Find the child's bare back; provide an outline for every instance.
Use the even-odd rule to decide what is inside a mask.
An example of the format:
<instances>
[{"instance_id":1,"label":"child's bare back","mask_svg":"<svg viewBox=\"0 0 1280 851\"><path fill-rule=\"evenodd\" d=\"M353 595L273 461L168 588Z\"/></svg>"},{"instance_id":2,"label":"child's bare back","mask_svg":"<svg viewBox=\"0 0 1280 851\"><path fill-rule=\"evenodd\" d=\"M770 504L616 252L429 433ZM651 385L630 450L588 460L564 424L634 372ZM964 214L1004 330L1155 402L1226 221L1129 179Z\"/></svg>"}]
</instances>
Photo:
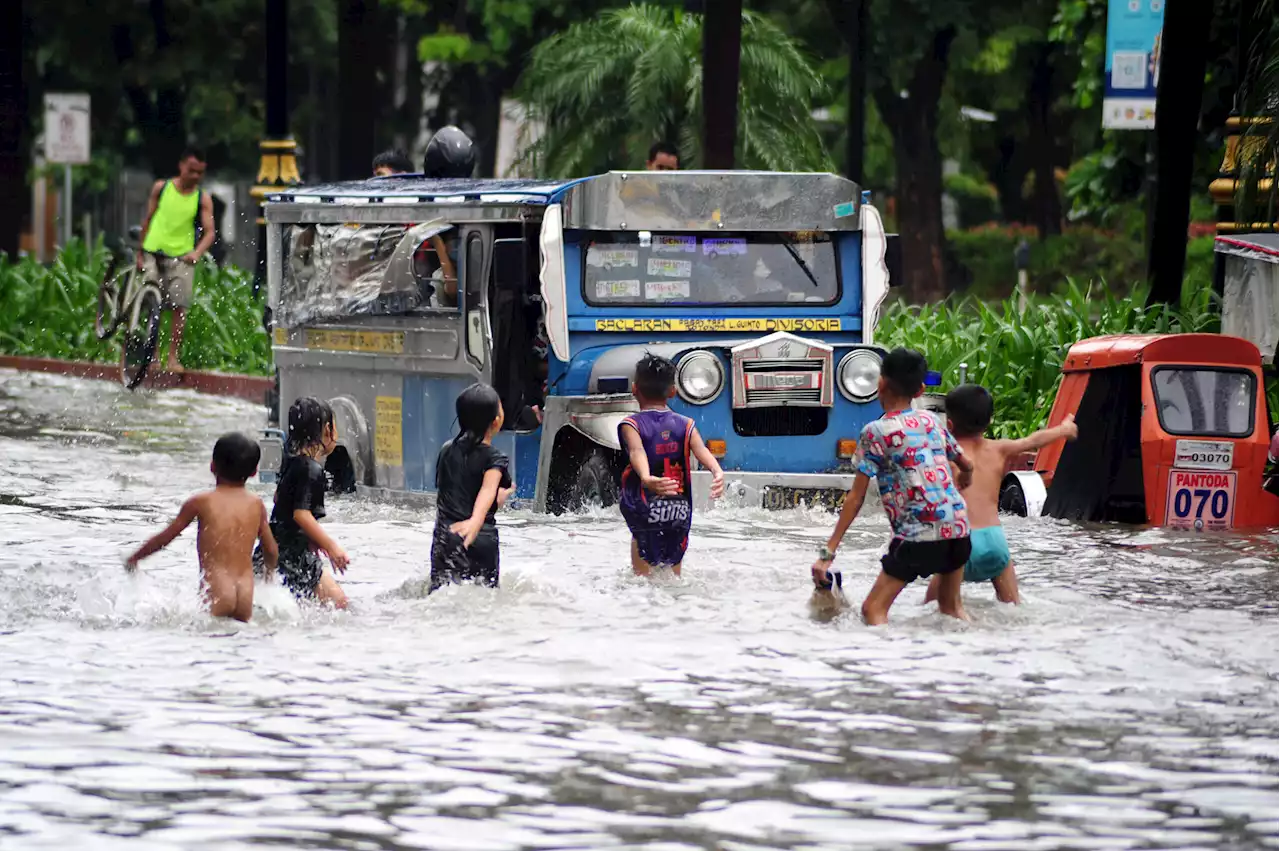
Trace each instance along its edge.
<instances>
[{"instance_id":1,"label":"child's bare back","mask_svg":"<svg viewBox=\"0 0 1280 851\"><path fill-rule=\"evenodd\" d=\"M194 521L198 522L197 551L211 614L248 622L252 614L254 577L252 559L255 542L261 539L268 568L274 570L278 556L277 546L269 528L267 512L263 501L245 489L244 482L256 472L260 453L256 444L241 434L230 434L219 439L214 449L211 471L217 478L217 487L187 499L175 519L162 531L143 544L125 563L131 571L140 560L164 548Z\"/></svg>"}]
</instances>

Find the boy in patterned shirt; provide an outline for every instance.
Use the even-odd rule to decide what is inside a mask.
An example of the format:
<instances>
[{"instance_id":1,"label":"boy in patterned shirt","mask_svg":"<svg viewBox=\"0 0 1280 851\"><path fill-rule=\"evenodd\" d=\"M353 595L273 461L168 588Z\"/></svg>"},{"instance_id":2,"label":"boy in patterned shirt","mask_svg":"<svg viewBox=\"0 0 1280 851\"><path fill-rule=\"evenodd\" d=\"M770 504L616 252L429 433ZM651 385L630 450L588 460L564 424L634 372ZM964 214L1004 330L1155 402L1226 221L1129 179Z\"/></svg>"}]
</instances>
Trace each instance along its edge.
<instances>
[{"instance_id":1,"label":"boy in patterned shirt","mask_svg":"<svg viewBox=\"0 0 1280 851\"><path fill-rule=\"evenodd\" d=\"M825 588L832 582L827 573L843 536L862 507L871 478L876 477L885 511L894 530L887 554L882 557L882 570L862 606L862 617L868 625L886 624L889 609L900 592L915 579L937 575L939 611L966 620L960 597L963 569L971 554L966 503L959 492L970 482L973 466L948 430L928 411L911 409L912 400L922 394L927 364L920 352L899 348L888 354L883 361L878 394L885 414L862 430L855 462L856 476L831 536L811 568L815 584ZM959 471L953 479L951 464Z\"/></svg>"}]
</instances>

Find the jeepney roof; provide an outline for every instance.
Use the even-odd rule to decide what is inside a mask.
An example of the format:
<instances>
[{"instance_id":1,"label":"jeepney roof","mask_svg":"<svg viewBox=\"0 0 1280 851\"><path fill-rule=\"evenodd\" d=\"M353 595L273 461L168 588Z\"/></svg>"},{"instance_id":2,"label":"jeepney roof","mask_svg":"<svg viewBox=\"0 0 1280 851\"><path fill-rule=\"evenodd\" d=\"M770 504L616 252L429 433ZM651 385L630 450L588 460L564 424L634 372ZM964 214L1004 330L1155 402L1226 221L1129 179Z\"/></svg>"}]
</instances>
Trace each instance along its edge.
<instances>
[{"instance_id":1,"label":"jeepney roof","mask_svg":"<svg viewBox=\"0 0 1280 851\"><path fill-rule=\"evenodd\" d=\"M564 228L603 231L727 230L732 231L859 231L863 192L855 182L834 174L737 171L645 171L616 172L570 180L497 179L432 179L419 175L398 175L295 188L266 195L267 207L278 204L354 207L381 204L390 209L426 204L464 205L470 208L564 204Z\"/></svg>"},{"instance_id":2,"label":"jeepney roof","mask_svg":"<svg viewBox=\"0 0 1280 851\"><path fill-rule=\"evenodd\" d=\"M439 198L454 203L461 201L478 204L547 204L559 192L577 182L572 180L494 179L439 179L427 178L420 174L400 174L312 186L300 186L285 192L272 193L266 196L267 202L286 203L345 204L358 203L431 203Z\"/></svg>"},{"instance_id":3,"label":"jeepney roof","mask_svg":"<svg viewBox=\"0 0 1280 851\"><path fill-rule=\"evenodd\" d=\"M1095 337L1078 342L1071 347L1063 366L1063 373L1090 371L1149 362L1186 363L1200 365L1257 366L1262 362L1257 346L1242 338L1216 334L1192 333L1187 334L1119 335Z\"/></svg>"}]
</instances>

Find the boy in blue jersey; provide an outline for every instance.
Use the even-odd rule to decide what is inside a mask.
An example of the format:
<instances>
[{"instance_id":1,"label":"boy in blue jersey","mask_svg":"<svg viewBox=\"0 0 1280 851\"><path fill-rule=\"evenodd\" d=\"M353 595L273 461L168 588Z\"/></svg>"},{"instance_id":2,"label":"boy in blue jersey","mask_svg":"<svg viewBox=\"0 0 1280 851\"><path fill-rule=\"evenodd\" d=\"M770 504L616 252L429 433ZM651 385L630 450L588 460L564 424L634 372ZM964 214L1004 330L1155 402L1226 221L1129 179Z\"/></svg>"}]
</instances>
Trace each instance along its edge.
<instances>
[{"instance_id":1,"label":"boy in blue jersey","mask_svg":"<svg viewBox=\"0 0 1280 851\"><path fill-rule=\"evenodd\" d=\"M863 620L870 625L884 624L896 596L915 579L939 576L937 591L940 612L967 620L960 598L962 569L970 557L969 523L966 503L959 491L969 485L974 466L948 431L929 410L912 410L912 401L923 392L927 363L920 353L900 348L888 354L882 364L878 395L885 414L862 429L855 461L856 475L834 531L811 568L815 584L822 588L830 583L827 573L843 536L862 507L871 477L876 477L885 511L894 532L887 553L882 559L882 570L862 606ZM960 471L953 481L951 463Z\"/></svg>"},{"instance_id":2,"label":"boy in blue jersey","mask_svg":"<svg viewBox=\"0 0 1280 851\"><path fill-rule=\"evenodd\" d=\"M647 353L637 365L632 390L642 410L623 419L618 428L619 443L628 454L630 463L623 474L620 501L621 511L632 533L631 561L636 575L649 575L654 567L670 567L678 576L687 548L692 516L692 502L689 460L691 455L714 476L710 495L716 499L724 492L723 472L715 458L706 447L692 420L670 410L666 403L675 393L676 368L672 360Z\"/></svg>"}]
</instances>

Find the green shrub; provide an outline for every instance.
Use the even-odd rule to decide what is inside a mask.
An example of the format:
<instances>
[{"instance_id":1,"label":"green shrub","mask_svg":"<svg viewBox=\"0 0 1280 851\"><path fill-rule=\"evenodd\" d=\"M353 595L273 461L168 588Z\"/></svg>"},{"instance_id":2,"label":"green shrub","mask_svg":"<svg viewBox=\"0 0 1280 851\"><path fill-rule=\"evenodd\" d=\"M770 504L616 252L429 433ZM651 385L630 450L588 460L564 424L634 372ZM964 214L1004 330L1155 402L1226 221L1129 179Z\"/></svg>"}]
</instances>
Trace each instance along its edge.
<instances>
[{"instance_id":1,"label":"green shrub","mask_svg":"<svg viewBox=\"0 0 1280 851\"><path fill-rule=\"evenodd\" d=\"M944 190L956 201L960 227L970 227L999 219L1000 211L997 189L987 181L962 173L944 175Z\"/></svg>"},{"instance_id":2,"label":"green shrub","mask_svg":"<svg viewBox=\"0 0 1280 851\"><path fill-rule=\"evenodd\" d=\"M951 299L935 305L909 306L893 302L882 319L877 338L886 347L907 346L925 354L932 369L943 373L943 391L957 385L959 364L967 363L967 380L987 386L995 399L996 409L991 434L1000 437L1022 436L1044 426L1060 379L1060 367L1071 344L1088 337L1124 333L1217 332L1219 325L1218 309L1210 290L1188 288L1180 307L1145 306L1146 292L1140 289L1119 297L1103 286L1085 287L1068 280L1062 293L1030 299L1025 313L1019 310L1016 297L991 305L973 298Z\"/></svg>"},{"instance_id":3,"label":"green shrub","mask_svg":"<svg viewBox=\"0 0 1280 851\"><path fill-rule=\"evenodd\" d=\"M107 265L108 254L100 241L91 249L80 241L72 241L47 267L28 257L14 264L0 254L0 352L16 355L114 363L119 357L118 338L99 342L94 331L98 290ZM250 274L234 268L221 269L203 262L196 272L194 303L189 311L181 358L188 368L264 375L272 373L270 341L261 324L262 304L252 296ZM167 349L167 338L162 338L159 359Z\"/></svg>"}]
</instances>

